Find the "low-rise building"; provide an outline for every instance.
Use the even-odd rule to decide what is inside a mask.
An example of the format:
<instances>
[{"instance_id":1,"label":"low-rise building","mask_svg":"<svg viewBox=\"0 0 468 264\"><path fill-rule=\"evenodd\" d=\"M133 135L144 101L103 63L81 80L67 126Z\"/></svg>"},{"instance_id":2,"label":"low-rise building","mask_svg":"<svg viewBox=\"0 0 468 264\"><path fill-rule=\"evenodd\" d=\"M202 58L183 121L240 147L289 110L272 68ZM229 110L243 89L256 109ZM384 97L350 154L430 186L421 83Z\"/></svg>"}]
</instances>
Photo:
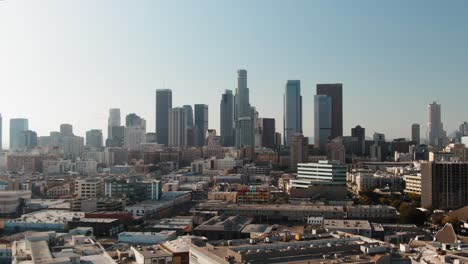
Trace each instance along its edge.
<instances>
[{"instance_id":1,"label":"low-rise building","mask_svg":"<svg viewBox=\"0 0 468 264\"><path fill-rule=\"evenodd\" d=\"M160 232L164 230L175 231L178 237L187 234L191 232L193 228L193 217L190 216L188 217L187 217L165 218L158 221L157 222L151 229L155 232Z\"/></svg>"},{"instance_id":2,"label":"low-rise building","mask_svg":"<svg viewBox=\"0 0 468 264\"><path fill-rule=\"evenodd\" d=\"M209 240L230 239L235 239L242 238L242 234L241 232L245 227L253 222L253 219L239 216L226 216L216 216L195 228L193 232L195 236L202 236L208 238Z\"/></svg>"},{"instance_id":3,"label":"low-rise building","mask_svg":"<svg viewBox=\"0 0 468 264\"><path fill-rule=\"evenodd\" d=\"M31 192L29 191L0 191L0 214L4 215L7 214L13 214L20 213L19 208L20 210L21 206L25 206L29 204L31 199Z\"/></svg>"},{"instance_id":4,"label":"low-rise building","mask_svg":"<svg viewBox=\"0 0 468 264\"><path fill-rule=\"evenodd\" d=\"M162 231L160 232L123 232L118 235L118 242L121 243L137 244L148 245L152 245L162 243L167 241L177 239L176 231Z\"/></svg>"}]
</instances>

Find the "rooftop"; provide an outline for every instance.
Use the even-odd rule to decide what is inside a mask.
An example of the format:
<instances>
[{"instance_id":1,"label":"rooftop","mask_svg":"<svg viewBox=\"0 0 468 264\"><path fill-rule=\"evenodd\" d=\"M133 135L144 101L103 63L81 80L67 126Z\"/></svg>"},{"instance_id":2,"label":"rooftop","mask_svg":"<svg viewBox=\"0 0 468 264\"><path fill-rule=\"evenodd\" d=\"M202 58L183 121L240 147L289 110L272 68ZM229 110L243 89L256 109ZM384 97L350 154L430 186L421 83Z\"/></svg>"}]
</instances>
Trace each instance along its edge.
<instances>
[{"instance_id":1,"label":"rooftop","mask_svg":"<svg viewBox=\"0 0 468 264\"><path fill-rule=\"evenodd\" d=\"M205 230L228 231L240 231L245 228L245 226L249 225L253 220L252 218L248 218L237 216L227 216L221 215L223 216L217 216L212 218L196 228L196 230Z\"/></svg>"},{"instance_id":2,"label":"rooftop","mask_svg":"<svg viewBox=\"0 0 468 264\"><path fill-rule=\"evenodd\" d=\"M357 220L345 220L325 219L323 225L325 229L343 229L341 230L348 229L364 229L371 230L372 228L371 224L367 221Z\"/></svg>"}]
</instances>

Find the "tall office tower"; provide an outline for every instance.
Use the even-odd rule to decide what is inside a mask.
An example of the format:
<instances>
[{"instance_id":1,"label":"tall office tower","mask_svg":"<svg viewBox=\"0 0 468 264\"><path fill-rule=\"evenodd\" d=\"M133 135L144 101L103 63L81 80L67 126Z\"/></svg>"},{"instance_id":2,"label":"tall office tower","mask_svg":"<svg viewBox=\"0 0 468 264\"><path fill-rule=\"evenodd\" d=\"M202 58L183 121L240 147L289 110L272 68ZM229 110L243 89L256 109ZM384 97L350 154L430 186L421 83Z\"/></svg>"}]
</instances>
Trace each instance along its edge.
<instances>
[{"instance_id":1,"label":"tall office tower","mask_svg":"<svg viewBox=\"0 0 468 264\"><path fill-rule=\"evenodd\" d=\"M361 125L357 125L357 126L351 129L351 135L352 137L357 139L358 143L357 147L356 152L358 155L364 155L366 152L366 137L365 128L360 126Z\"/></svg>"},{"instance_id":2,"label":"tall office tower","mask_svg":"<svg viewBox=\"0 0 468 264\"><path fill-rule=\"evenodd\" d=\"M317 84L317 95L326 95L332 98L332 126L331 139L338 137L343 136L343 105L342 86L341 82L336 84Z\"/></svg>"},{"instance_id":3,"label":"tall office tower","mask_svg":"<svg viewBox=\"0 0 468 264\"><path fill-rule=\"evenodd\" d=\"M194 132L195 138L194 145L197 146L204 146L205 144L205 140L207 135L208 127L208 105L202 104L195 104L194 107L195 117L194 128L195 134Z\"/></svg>"},{"instance_id":4,"label":"tall office tower","mask_svg":"<svg viewBox=\"0 0 468 264\"><path fill-rule=\"evenodd\" d=\"M62 140L61 147L63 151L64 155L65 158L74 160L75 159L79 157L80 157L83 152L84 148L84 139L83 137L73 136L66 136L62 138Z\"/></svg>"},{"instance_id":5,"label":"tall office tower","mask_svg":"<svg viewBox=\"0 0 468 264\"><path fill-rule=\"evenodd\" d=\"M73 133L73 126L70 124L61 124L60 127L60 132L62 137L67 136L71 136L75 135Z\"/></svg>"},{"instance_id":6,"label":"tall office tower","mask_svg":"<svg viewBox=\"0 0 468 264\"><path fill-rule=\"evenodd\" d=\"M447 142L447 137L446 133L443 128L443 124L441 120L441 105L434 102L428 105L428 116L427 133L427 137L429 145L435 147L444 147Z\"/></svg>"},{"instance_id":7,"label":"tall office tower","mask_svg":"<svg viewBox=\"0 0 468 264\"><path fill-rule=\"evenodd\" d=\"M413 123L411 127L411 141L415 143L416 145L420 145L420 125L416 123Z\"/></svg>"},{"instance_id":8,"label":"tall office tower","mask_svg":"<svg viewBox=\"0 0 468 264\"><path fill-rule=\"evenodd\" d=\"M261 137L260 130L259 117L259 113L254 106L253 108L252 106L252 117L253 135L254 147L261 147Z\"/></svg>"},{"instance_id":9,"label":"tall office tower","mask_svg":"<svg viewBox=\"0 0 468 264\"><path fill-rule=\"evenodd\" d=\"M21 132L24 131L28 130L28 120L23 118L13 118L15 119L10 119L10 146L10 150L14 150L18 149L21 135Z\"/></svg>"},{"instance_id":10,"label":"tall office tower","mask_svg":"<svg viewBox=\"0 0 468 264\"><path fill-rule=\"evenodd\" d=\"M262 146L266 148L274 149L276 147L275 138L276 131L275 124L275 119L273 118L260 118L259 121L259 125L261 137L261 146Z\"/></svg>"},{"instance_id":11,"label":"tall office tower","mask_svg":"<svg viewBox=\"0 0 468 264\"><path fill-rule=\"evenodd\" d=\"M304 163L308 162L308 137L304 137L302 134L296 133L291 136L290 153L290 169L294 171L298 170L297 169L297 165L300 163Z\"/></svg>"},{"instance_id":12,"label":"tall office tower","mask_svg":"<svg viewBox=\"0 0 468 264\"><path fill-rule=\"evenodd\" d=\"M427 162L421 164L421 197L422 207L429 209L440 209L444 210L457 209L468 204L468 163L463 162Z\"/></svg>"},{"instance_id":13,"label":"tall office tower","mask_svg":"<svg viewBox=\"0 0 468 264\"><path fill-rule=\"evenodd\" d=\"M459 127L459 132L460 136L468 136L468 122L463 122ZM0 122L1 120L1 115L0 117ZM1 146L0 144L0 148L1 150ZM1 123L0 125L1 127ZM0 143L1 145L1 141Z\"/></svg>"},{"instance_id":14,"label":"tall office tower","mask_svg":"<svg viewBox=\"0 0 468 264\"><path fill-rule=\"evenodd\" d=\"M108 127L108 137L107 135L108 140L112 140L113 139L113 135L112 132L114 127L120 127L121 125L121 118L120 109L116 108L111 108L110 110L109 108Z\"/></svg>"},{"instance_id":15,"label":"tall office tower","mask_svg":"<svg viewBox=\"0 0 468 264\"><path fill-rule=\"evenodd\" d=\"M176 108L172 108L169 112L169 147L186 147L187 143L187 132L186 128L187 122L186 113L186 109L182 107L178 107Z\"/></svg>"},{"instance_id":16,"label":"tall office tower","mask_svg":"<svg viewBox=\"0 0 468 264\"><path fill-rule=\"evenodd\" d=\"M146 120L142 118L134 113L133 113L126 115L126 126L129 127L134 127L145 128L146 130Z\"/></svg>"},{"instance_id":17,"label":"tall office tower","mask_svg":"<svg viewBox=\"0 0 468 264\"><path fill-rule=\"evenodd\" d=\"M281 133L277 132L275 134L275 147L276 149L280 149L281 145L282 137Z\"/></svg>"},{"instance_id":18,"label":"tall office tower","mask_svg":"<svg viewBox=\"0 0 468 264\"><path fill-rule=\"evenodd\" d=\"M226 90L222 97L220 105L220 126L221 142L222 146L228 147L230 146L234 146L235 137L234 118L234 96L231 90Z\"/></svg>"},{"instance_id":19,"label":"tall office tower","mask_svg":"<svg viewBox=\"0 0 468 264\"><path fill-rule=\"evenodd\" d=\"M2 128L3 129L2 125L3 123L2 115L0 113L0 149L1 151L3 146L2 145L3 141L2 143L3 137L1 136L3 136L2 132L3 132Z\"/></svg>"},{"instance_id":20,"label":"tall office tower","mask_svg":"<svg viewBox=\"0 0 468 264\"><path fill-rule=\"evenodd\" d=\"M131 150L140 150L141 148L141 144L146 143L146 130L144 127L140 127L136 126L138 127L125 127L124 130L124 147L125 147Z\"/></svg>"},{"instance_id":21,"label":"tall office tower","mask_svg":"<svg viewBox=\"0 0 468 264\"><path fill-rule=\"evenodd\" d=\"M149 143L157 143L157 140L156 133L155 133L149 132L151 133L146 133L146 142Z\"/></svg>"},{"instance_id":22,"label":"tall office tower","mask_svg":"<svg viewBox=\"0 0 468 264\"><path fill-rule=\"evenodd\" d=\"M186 117L186 121L187 139L186 144L189 148L190 147L194 145L194 118L193 109L191 105L184 105L183 108L185 109L186 113L185 112Z\"/></svg>"},{"instance_id":23,"label":"tall office tower","mask_svg":"<svg viewBox=\"0 0 468 264\"><path fill-rule=\"evenodd\" d=\"M86 132L86 146L88 147L99 148L103 146L103 135L102 130L98 129L93 129Z\"/></svg>"},{"instance_id":24,"label":"tall office tower","mask_svg":"<svg viewBox=\"0 0 468 264\"><path fill-rule=\"evenodd\" d=\"M302 99L300 85L300 80L288 80L285 87L284 99L283 106L284 116L283 120L284 124L284 129L283 133L284 139L284 145L289 147L291 136L296 133L303 133L302 128Z\"/></svg>"},{"instance_id":25,"label":"tall office tower","mask_svg":"<svg viewBox=\"0 0 468 264\"><path fill-rule=\"evenodd\" d=\"M168 89L157 89L156 92L156 132L159 144L163 144L167 146L169 142L169 112L172 107L172 90Z\"/></svg>"},{"instance_id":26,"label":"tall office tower","mask_svg":"<svg viewBox=\"0 0 468 264\"><path fill-rule=\"evenodd\" d=\"M61 136L60 132L56 131L52 131L51 133L50 131L50 146L53 147L59 147L61 142Z\"/></svg>"},{"instance_id":27,"label":"tall office tower","mask_svg":"<svg viewBox=\"0 0 468 264\"><path fill-rule=\"evenodd\" d=\"M106 146L109 147L121 147L124 145L125 131L125 127L123 126L112 126L114 127L109 127L109 130L111 137L106 140Z\"/></svg>"},{"instance_id":28,"label":"tall office tower","mask_svg":"<svg viewBox=\"0 0 468 264\"><path fill-rule=\"evenodd\" d=\"M21 130L18 144L18 148L23 149L32 149L37 147L38 146L38 142L37 133L33 131L29 130L24 130L26 131L22 131Z\"/></svg>"},{"instance_id":29,"label":"tall office tower","mask_svg":"<svg viewBox=\"0 0 468 264\"><path fill-rule=\"evenodd\" d=\"M332 98L327 95L315 95L314 98L314 132L315 142L315 148L319 150L321 154L326 153L327 145L332 138Z\"/></svg>"},{"instance_id":30,"label":"tall office tower","mask_svg":"<svg viewBox=\"0 0 468 264\"><path fill-rule=\"evenodd\" d=\"M246 146L254 146L253 120L252 111L249 99L249 89L247 86L247 71L241 68L238 72L238 84L236 90L236 94L234 100L234 106L235 110L234 114L235 126L235 143L237 147Z\"/></svg>"}]
</instances>

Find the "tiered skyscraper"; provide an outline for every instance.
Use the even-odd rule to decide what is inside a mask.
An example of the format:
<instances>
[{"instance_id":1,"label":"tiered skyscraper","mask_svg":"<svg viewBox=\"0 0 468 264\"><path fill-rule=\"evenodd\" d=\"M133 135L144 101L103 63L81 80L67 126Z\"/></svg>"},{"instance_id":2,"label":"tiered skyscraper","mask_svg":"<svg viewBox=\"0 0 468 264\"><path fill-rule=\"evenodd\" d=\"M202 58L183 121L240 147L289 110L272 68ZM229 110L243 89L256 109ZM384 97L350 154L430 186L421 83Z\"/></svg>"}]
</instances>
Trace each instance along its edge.
<instances>
[{"instance_id":1,"label":"tiered skyscraper","mask_svg":"<svg viewBox=\"0 0 468 264\"><path fill-rule=\"evenodd\" d=\"M253 146L254 144L253 122L252 109L249 100L249 90L247 86L247 71L241 68L238 72L238 85L236 89L235 102L235 130L236 138L235 142L237 147L246 146Z\"/></svg>"},{"instance_id":2,"label":"tiered skyscraper","mask_svg":"<svg viewBox=\"0 0 468 264\"><path fill-rule=\"evenodd\" d=\"M121 118L120 109L116 108L113 108L109 110L108 126L108 138L106 142L106 146L111 147L123 146L124 142L124 128L121 124Z\"/></svg>"},{"instance_id":3,"label":"tiered skyscraper","mask_svg":"<svg viewBox=\"0 0 468 264\"><path fill-rule=\"evenodd\" d=\"M222 97L220 105L220 128L221 144L224 146L234 146L235 141L235 137L234 108L235 110L234 103L234 96L231 90L226 90Z\"/></svg>"},{"instance_id":4,"label":"tiered skyscraper","mask_svg":"<svg viewBox=\"0 0 468 264\"><path fill-rule=\"evenodd\" d=\"M194 127L195 129L195 146L204 146L208 130L208 105L202 104L196 104L194 105L195 117Z\"/></svg>"},{"instance_id":5,"label":"tiered skyscraper","mask_svg":"<svg viewBox=\"0 0 468 264\"><path fill-rule=\"evenodd\" d=\"M284 119L283 117L284 125L284 145L289 147L292 135L298 133L302 134L302 101L300 81L298 80L288 80L286 84L284 96Z\"/></svg>"},{"instance_id":6,"label":"tiered skyscraper","mask_svg":"<svg viewBox=\"0 0 468 264\"><path fill-rule=\"evenodd\" d=\"M16 118L14 119L10 119L10 150L16 150L20 147L19 143L20 145L21 132L24 131L28 130L28 120L23 118Z\"/></svg>"},{"instance_id":7,"label":"tiered skyscraper","mask_svg":"<svg viewBox=\"0 0 468 264\"><path fill-rule=\"evenodd\" d=\"M157 89L156 92L156 131L158 143L163 144L167 146L169 142L169 112L172 107L172 90L168 89Z\"/></svg>"},{"instance_id":8,"label":"tiered skyscraper","mask_svg":"<svg viewBox=\"0 0 468 264\"><path fill-rule=\"evenodd\" d=\"M443 124L441 120L441 105L434 102L428 105L428 115L427 132L427 136L428 142L430 146L439 147L443 147L447 141L447 137L446 133L443 128Z\"/></svg>"}]
</instances>

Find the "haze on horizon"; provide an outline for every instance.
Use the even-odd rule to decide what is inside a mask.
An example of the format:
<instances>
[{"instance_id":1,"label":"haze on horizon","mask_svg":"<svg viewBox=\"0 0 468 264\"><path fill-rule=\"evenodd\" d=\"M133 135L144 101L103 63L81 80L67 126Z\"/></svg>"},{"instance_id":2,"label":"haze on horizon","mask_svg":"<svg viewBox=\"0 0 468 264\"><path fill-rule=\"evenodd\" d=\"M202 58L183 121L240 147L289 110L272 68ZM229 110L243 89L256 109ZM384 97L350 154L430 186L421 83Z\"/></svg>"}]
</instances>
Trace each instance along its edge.
<instances>
[{"instance_id":1,"label":"haze on horizon","mask_svg":"<svg viewBox=\"0 0 468 264\"><path fill-rule=\"evenodd\" d=\"M123 119L127 113L136 113L147 120L148 132L154 131L155 107L155 90L161 88L173 89L173 106L200 103L209 104L209 127L219 130L219 105L222 91L236 87L236 69L247 69L252 105L256 106L261 117L275 117L277 131L282 132L283 99L284 85L288 79L301 79L304 120L304 134L313 138L313 98L317 83L343 83L344 117L344 134L348 136L351 127L361 124L369 137L375 131L385 133L388 138L409 137L411 123L420 123L423 138L427 119L427 104L435 100L441 104L444 126L448 132L455 131L460 123L468 119L465 108L468 97L468 28L468 1L330 1L247 1L156 1L90 0L74 1L46 0L36 1L6 0L0 2L0 110L3 117L3 146L8 146L8 124L10 118L23 117L29 119L29 127L41 136L58 129L61 123L73 124L75 134L82 136L89 129L102 129L105 135L109 108L121 108Z\"/></svg>"}]
</instances>

